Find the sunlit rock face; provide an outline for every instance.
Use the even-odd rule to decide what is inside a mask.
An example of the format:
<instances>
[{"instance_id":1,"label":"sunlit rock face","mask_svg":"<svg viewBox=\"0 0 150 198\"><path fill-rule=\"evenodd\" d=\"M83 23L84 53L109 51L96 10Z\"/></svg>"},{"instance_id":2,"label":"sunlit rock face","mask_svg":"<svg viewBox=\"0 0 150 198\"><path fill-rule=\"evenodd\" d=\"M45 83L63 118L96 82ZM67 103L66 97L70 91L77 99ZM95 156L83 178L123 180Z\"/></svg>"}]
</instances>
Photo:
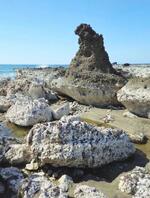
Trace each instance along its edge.
<instances>
[{"instance_id":1,"label":"sunlit rock face","mask_svg":"<svg viewBox=\"0 0 150 198\"><path fill-rule=\"evenodd\" d=\"M104 44L103 37L100 33L100 35L94 31L90 25L84 24L82 24L78 26L75 31L75 34L79 36L79 40L78 41L79 45L79 49L75 57L72 59L67 75L77 76L80 72L89 71L98 71L104 73L116 73L111 64L109 60L109 57L106 51L105 50Z\"/></svg>"},{"instance_id":2,"label":"sunlit rock face","mask_svg":"<svg viewBox=\"0 0 150 198\"><path fill-rule=\"evenodd\" d=\"M90 25L84 24L80 24L74 32L79 36L79 49L75 56L72 60L68 69L66 72L65 77L61 77L52 81L51 86L52 89L60 94L66 95L83 104L97 106L119 105L116 95L117 91L124 85L125 81L123 77L119 76L115 69L112 66L109 60L109 58L104 46L103 36L98 34L92 29Z\"/></svg>"},{"instance_id":3,"label":"sunlit rock face","mask_svg":"<svg viewBox=\"0 0 150 198\"><path fill-rule=\"evenodd\" d=\"M129 80L129 81L122 89L118 91L117 96L119 101L131 112L139 116L143 117L150 118L150 79L148 78L136 78Z\"/></svg>"},{"instance_id":4,"label":"sunlit rock face","mask_svg":"<svg viewBox=\"0 0 150 198\"><path fill-rule=\"evenodd\" d=\"M117 160L123 160L127 158L132 155L136 151L133 145L130 141L127 135L122 131L118 129L102 128L98 128L81 121L78 117L71 116L67 116L62 118L58 121L35 125L30 131L27 137L27 142L31 149L33 153L33 157L42 165L46 164L50 164L57 167L61 166L74 167L88 167L92 168L101 166Z\"/></svg>"}]
</instances>

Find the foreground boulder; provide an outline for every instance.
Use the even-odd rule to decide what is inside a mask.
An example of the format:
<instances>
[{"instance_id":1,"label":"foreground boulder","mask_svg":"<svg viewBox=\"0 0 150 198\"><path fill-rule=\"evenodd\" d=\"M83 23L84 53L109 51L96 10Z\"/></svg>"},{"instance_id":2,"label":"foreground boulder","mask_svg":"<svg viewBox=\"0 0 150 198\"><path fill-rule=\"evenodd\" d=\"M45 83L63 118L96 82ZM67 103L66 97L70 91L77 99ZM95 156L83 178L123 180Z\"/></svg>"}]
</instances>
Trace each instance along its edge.
<instances>
[{"instance_id":1,"label":"foreground boulder","mask_svg":"<svg viewBox=\"0 0 150 198\"><path fill-rule=\"evenodd\" d=\"M105 164L115 161L119 160L123 160L127 158L132 155L135 151L133 144L129 140L128 136L122 131L117 129L111 129L97 128L84 122L80 121L80 119L72 116L63 117L60 121L50 122L43 124L38 124L33 127L30 131L27 137L27 142L30 146L33 153L33 157L41 163L41 165L48 164L58 167L58 166L77 167L99 167Z\"/></svg>"},{"instance_id":2,"label":"foreground boulder","mask_svg":"<svg viewBox=\"0 0 150 198\"><path fill-rule=\"evenodd\" d=\"M134 78L136 79L131 79L122 89L118 91L117 96L119 101L131 112L139 116L143 117L150 118L150 79L148 78L144 79L140 78Z\"/></svg>"},{"instance_id":3,"label":"foreground boulder","mask_svg":"<svg viewBox=\"0 0 150 198\"><path fill-rule=\"evenodd\" d=\"M11 106L7 112L6 117L7 120L18 125L23 126L32 126L37 123L52 121L52 112L49 106L45 100L46 99L33 100L29 99L27 100L17 100L15 104Z\"/></svg>"},{"instance_id":4,"label":"foreground boulder","mask_svg":"<svg viewBox=\"0 0 150 198\"><path fill-rule=\"evenodd\" d=\"M99 191L94 187L90 187L86 185L77 185L74 192L74 198L107 198L103 193Z\"/></svg>"},{"instance_id":5,"label":"foreground boulder","mask_svg":"<svg viewBox=\"0 0 150 198\"><path fill-rule=\"evenodd\" d=\"M23 198L35 198L39 197L44 198L68 198L67 194L60 188L52 183L42 172L37 173L31 175L31 176L27 178L21 183L19 192L19 196Z\"/></svg>"},{"instance_id":6,"label":"foreground boulder","mask_svg":"<svg viewBox=\"0 0 150 198\"><path fill-rule=\"evenodd\" d=\"M132 197L135 198L149 198L150 196L150 172L145 169L146 168L140 167L136 167L136 168L131 171L131 172L126 174L120 178L119 189L123 192L133 195Z\"/></svg>"},{"instance_id":7,"label":"foreground boulder","mask_svg":"<svg viewBox=\"0 0 150 198\"><path fill-rule=\"evenodd\" d=\"M117 100L116 95L117 91L124 85L124 78L120 77L110 63L108 55L104 47L103 36L96 33L88 24L82 24L75 29L75 33L79 36L79 43L80 47L75 57L71 62L69 67L66 73L65 77L61 77L52 81L51 86L52 89L60 94L66 95L72 98L81 103L89 105L100 106L117 105L119 104Z\"/></svg>"}]
</instances>

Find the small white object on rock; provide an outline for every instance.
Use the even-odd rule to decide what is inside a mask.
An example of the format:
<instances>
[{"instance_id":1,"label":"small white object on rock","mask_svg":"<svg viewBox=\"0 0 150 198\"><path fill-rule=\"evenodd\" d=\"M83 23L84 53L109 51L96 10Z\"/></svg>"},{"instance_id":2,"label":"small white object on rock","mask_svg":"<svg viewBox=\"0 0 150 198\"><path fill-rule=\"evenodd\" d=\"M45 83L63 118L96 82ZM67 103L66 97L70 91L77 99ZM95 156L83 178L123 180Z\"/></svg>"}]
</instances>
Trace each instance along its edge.
<instances>
[{"instance_id":1,"label":"small white object on rock","mask_svg":"<svg viewBox=\"0 0 150 198\"><path fill-rule=\"evenodd\" d=\"M38 163L33 160L31 160L31 163L27 164L26 165L25 169L30 171L34 170L38 170L39 166Z\"/></svg>"}]
</instances>

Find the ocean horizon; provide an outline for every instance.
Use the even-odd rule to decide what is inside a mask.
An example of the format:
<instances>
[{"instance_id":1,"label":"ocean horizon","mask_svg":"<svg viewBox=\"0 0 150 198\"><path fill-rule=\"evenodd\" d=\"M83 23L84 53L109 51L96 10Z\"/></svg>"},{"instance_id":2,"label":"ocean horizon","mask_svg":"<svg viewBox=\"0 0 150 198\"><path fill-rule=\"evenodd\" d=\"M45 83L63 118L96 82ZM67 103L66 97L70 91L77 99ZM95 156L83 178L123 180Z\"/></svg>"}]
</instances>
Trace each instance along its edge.
<instances>
[{"instance_id":1,"label":"ocean horizon","mask_svg":"<svg viewBox=\"0 0 150 198\"><path fill-rule=\"evenodd\" d=\"M62 66L63 67L67 67L67 63L66 65L62 64L0 64L0 78L4 78L8 77L13 78L15 77L16 69L29 68L39 68L54 67L58 67Z\"/></svg>"},{"instance_id":2,"label":"ocean horizon","mask_svg":"<svg viewBox=\"0 0 150 198\"><path fill-rule=\"evenodd\" d=\"M16 69L31 68L41 68L54 67L58 67L63 66L61 67L66 67L69 65L65 64L0 64L0 78L5 78L9 77L11 78L15 78L16 73ZM131 64L132 67L136 66L141 67L150 67L150 64L147 63L143 64L145 63L141 64L142 63L138 64L137 63L135 64ZM123 64L118 64L118 66L121 65Z\"/></svg>"}]
</instances>

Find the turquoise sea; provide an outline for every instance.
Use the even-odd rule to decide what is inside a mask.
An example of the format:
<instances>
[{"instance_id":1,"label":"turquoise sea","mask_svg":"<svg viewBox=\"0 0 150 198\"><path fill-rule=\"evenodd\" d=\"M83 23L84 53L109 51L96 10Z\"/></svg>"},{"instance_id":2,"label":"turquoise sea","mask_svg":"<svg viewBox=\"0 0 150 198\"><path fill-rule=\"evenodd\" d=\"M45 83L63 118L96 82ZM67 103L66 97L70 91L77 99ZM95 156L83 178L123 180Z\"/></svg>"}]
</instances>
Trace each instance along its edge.
<instances>
[{"instance_id":1,"label":"turquoise sea","mask_svg":"<svg viewBox=\"0 0 150 198\"><path fill-rule=\"evenodd\" d=\"M54 65L50 64L46 65L42 64L44 65L40 64L25 64L27 65L23 64L17 64L19 65L11 64L0 64L0 78L9 77L14 78L15 76L15 71L16 69L27 68L39 68L52 67L56 67L61 66L65 67L68 65L64 65L52 64Z\"/></svg>"}]
</instances>

